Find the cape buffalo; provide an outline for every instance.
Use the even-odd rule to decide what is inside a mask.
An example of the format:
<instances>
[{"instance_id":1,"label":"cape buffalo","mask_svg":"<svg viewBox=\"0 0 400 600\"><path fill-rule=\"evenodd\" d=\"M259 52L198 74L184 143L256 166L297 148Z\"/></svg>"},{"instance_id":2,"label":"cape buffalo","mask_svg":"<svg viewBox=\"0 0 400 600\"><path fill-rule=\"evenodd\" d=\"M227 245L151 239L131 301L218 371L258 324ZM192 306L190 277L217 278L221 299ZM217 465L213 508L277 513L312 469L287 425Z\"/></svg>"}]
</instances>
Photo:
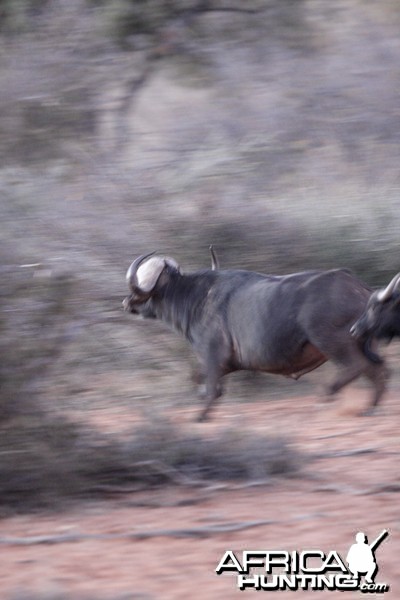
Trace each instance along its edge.
<instances>
[{"instance_id":1,"label":"cape buffalo","mask_svg":"<svg viewBox=\"0 0 400 600\"><path fill-rule=\"evenodd\" d=\"M126 276L132 293L122 301L125 310L143 317L160 319L185 336L191 344L199 360L201 372L206 385L206 405L198 419L205 420L221 392L220 380L224 375L237 370L262 371L297 378L311 371L331 359L338 365L337 377L326 390L329 397L361 375L365 375L374 385L374 393L371 410L377 405L385 389L386 371L383 361L375 362L364 354L361 343L350 335L350 326L362 314L372 291L347 270L309 271L282 276L272 276L244 270L221 270L214 268L184 275L175 259L151 254L137 257L129 268Z\"/></svg>"},{"instance_id":2,"label":"cape buffalo","mask_svg":"<svg viewBox=\"0 0 400 600\"><path fill-rule=\"evenodd\" d=\"M376 355L370 348L371 341L374 339L385 339L389 341L396 336L400 336L400 273L398 273L390 282L386 288L376 291L370 297L363 313L351 328L351 332L353 336L363 343L366 355L371 359L376 361Z\"/></svg>"}]
</instances>

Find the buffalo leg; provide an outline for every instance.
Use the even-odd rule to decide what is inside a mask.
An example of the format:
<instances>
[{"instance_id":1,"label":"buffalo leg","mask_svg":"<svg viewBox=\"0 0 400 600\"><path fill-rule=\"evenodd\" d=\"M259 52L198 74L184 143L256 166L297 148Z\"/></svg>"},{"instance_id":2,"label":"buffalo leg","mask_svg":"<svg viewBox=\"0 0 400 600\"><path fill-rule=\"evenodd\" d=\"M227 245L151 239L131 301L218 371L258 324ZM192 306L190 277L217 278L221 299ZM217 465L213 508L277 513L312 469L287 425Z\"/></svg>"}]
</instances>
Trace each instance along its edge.
<instances>
[{"instance_id":1,"label":"buffalo leg","mask_svg":"<svg viewBox=\"0 0 400 600\"><path fill-rule=\"evenodd\" d=\"M328 387L328 398L330 398L344 387L362 375L366 376L374 386L374 394L372 403L368 410L362 414L371 414L379 402L386 388L387 370L384 364L377 364L372 362L361 356L354 360L352 364L346 366L339 374L336 380Z\"/></svg>"},{"instance_id":2,"label":"buffalo leg","mask_svg":"<svg viewBox=\"0 0 400 600\"><path fill-rule=\"evenodd\" d=\"M220 383L221 377L224 373L222 370L220 365L224 363L223 354L223 349L220 344L219 344L214 341L209 346L206 360L204 361L206 374L205 379L206 395L206 405L200 414L197 420L200 422L207 420L212 409L216 401L222 394L222 387Z\"/></svg>"},{"instance_id":3,"label":"buffalo leg","mask_svg":"<svg viewBox=\"0 0 400 600\"><path fill-rule=\"evenodd\" d=\"M205 376L205 394L206 404L196 420L200 422L207 420L218 398L222 395L223 391L221 380L222 376L227 374L233 370L227 367L230 355L230 346L226 339L222 336L218 336L208 341L207 345L202 352L197 353L200 365Z\"/></svg>"},{"instance_id":4,"label":"buffalo leg","mask_svg":"<svg viewBox=\"0 0 400 600\"><path fill-rule=\"evenodd\" d=\"M222 395L222 388L219 382L220 376L216 369L215 372L207 374L206 385L206 406L201 412L197 420L200 422L203 422L207 420L212 409L215 404L216 400Z\"/></svg>"},{"instance_id":5,"label":"buffalo leg","mask_svg":"<svg viewBox=\"0 0 400 600\"><path fill-rule=\"evenodd\" d=\"M191 376L191 380L198 386L198 396L203 399L209 398L209 391L207 388L207 376L204 367L199 360L199 364L192 368ZM218 375L218 380L216 384L216 398L219 398L223 393L223 388Z\"/></svg>"},{"instance_id":6,"label":"buffalo leg","mask_svg":"<svg viewBox=\"0 0 400 600\"><path fill-rule=\"evenodd\" d=\"M344 369L340 373L338 377L328 386L327 393L329 400L344 387L349 384L360 376L363 372L362 367L356 366L351 366Z\"/></svg>"},{"instance_id":7,"label":"buffalo leg","mask_svg":"<svg viewBox=\"0 0 400 600\"><path fill-rule=\"evenodd\" d=\"M371 405L367 409L363 411L362 415L370 415L374 412L376 407L379 403L382 397L386 390L387 382L389 378L389 371L384 364L378 364L374 363L365 371L365 375L371 382L374 386L375 389Z\"/></svg>"}]
</instances>

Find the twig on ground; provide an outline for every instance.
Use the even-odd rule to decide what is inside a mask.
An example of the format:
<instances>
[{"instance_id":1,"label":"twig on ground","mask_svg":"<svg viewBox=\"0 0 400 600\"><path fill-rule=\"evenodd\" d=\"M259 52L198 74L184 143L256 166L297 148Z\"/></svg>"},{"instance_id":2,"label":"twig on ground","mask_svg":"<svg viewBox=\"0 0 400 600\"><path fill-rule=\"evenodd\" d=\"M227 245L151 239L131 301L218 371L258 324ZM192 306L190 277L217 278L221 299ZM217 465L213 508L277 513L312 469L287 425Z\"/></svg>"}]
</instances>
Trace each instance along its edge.
<instances>
[{"instance_id":1,"label":"twig on ground","mask_svg":"<svg viewBox=\"0 0 400 600\"><path fill-rule=\"evenodd\" d=\"M363 448L365 449L347 450L341 450L330 452L315 454L311 458L317 459L336 458L341 457L345 457L354 456L373 453L379 452L381 448Z\"/></svg>"},{"instance_id":2,"label":"twig on ground","mask_svg":"<svg viewBox=\"0 0 400 600\"><path fill-rule=\"evenodd\" d=\"M184 529L164 529L124 533L118 534L94 534L76 533L56 535L47 535L9 538L7 537L0 537L0 545L30 545L47 544L70 543L91 540L107 541L120 539L133 540L143 540L155 537L171 537L176 538L189 537L200 538L221 533L242 531L251 528L269 525L278 523L275 521L267 520L233 523L225 523L203 527L195 527Z\"/></svg>"}]
</instances>

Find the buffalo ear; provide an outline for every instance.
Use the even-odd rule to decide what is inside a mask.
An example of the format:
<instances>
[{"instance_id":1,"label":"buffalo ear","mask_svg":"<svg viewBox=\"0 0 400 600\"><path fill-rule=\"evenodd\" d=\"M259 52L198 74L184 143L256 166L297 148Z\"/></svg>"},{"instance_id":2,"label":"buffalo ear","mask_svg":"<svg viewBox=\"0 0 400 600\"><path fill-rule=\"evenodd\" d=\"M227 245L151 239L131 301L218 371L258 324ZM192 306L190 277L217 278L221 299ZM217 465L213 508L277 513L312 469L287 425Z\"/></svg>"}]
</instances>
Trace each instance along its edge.
<instances>
[{"instance_id":1,"label":"buffalo ear","mask_svg":"<svg viewBox=\"0 0 400 600\"><path fill-rule=\"evenodd\" d=\"M177 273L181 273L179 265L170 262L169 263L167 258L166 263L164 268L161 273L156 283L156 285L160 286L161 287L165 285L168 281L170 279L171 273L175 272Z\"/></svg>"}]
</instances>

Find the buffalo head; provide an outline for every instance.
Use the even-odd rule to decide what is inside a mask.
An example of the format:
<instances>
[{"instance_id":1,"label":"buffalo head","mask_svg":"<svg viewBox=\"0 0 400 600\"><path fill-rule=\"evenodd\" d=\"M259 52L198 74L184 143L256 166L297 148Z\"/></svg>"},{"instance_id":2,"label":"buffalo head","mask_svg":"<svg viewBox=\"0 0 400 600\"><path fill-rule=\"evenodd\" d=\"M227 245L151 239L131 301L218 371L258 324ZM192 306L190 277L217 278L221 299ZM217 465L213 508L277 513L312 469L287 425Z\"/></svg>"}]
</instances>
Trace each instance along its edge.
<instances>
[{"instance_id":1,"label":"buffalo head","mask_svg":"<svg viewBox=\"0 0 400 600\"><path fill-rule=\"evenodd\" d=\"M391 281L386 288L377 291L372 294L362 315L354 324L351 329L351 334L355 337L368 344L371 339L385 339L389 341L395 336L400 336L400 273L398 273Z\"/></svg>"},{"instance_id":2,"label":"buffalo head","mask_svg":"<svg viewBox=\"0 0 400 600\"><path fill-rule=\"evenodd\" d=\"M162 286L166 284L169 278L172 273L180 273L180 268L177 262L173 259L168 257L154 256L154 252L140 256L134 260L127 271L126 278L132 293L123 300L123 307L126 311L134 314L138 314L146 318L156 318L154 311L152 300Z\"/></svg>"}]
</instances>

